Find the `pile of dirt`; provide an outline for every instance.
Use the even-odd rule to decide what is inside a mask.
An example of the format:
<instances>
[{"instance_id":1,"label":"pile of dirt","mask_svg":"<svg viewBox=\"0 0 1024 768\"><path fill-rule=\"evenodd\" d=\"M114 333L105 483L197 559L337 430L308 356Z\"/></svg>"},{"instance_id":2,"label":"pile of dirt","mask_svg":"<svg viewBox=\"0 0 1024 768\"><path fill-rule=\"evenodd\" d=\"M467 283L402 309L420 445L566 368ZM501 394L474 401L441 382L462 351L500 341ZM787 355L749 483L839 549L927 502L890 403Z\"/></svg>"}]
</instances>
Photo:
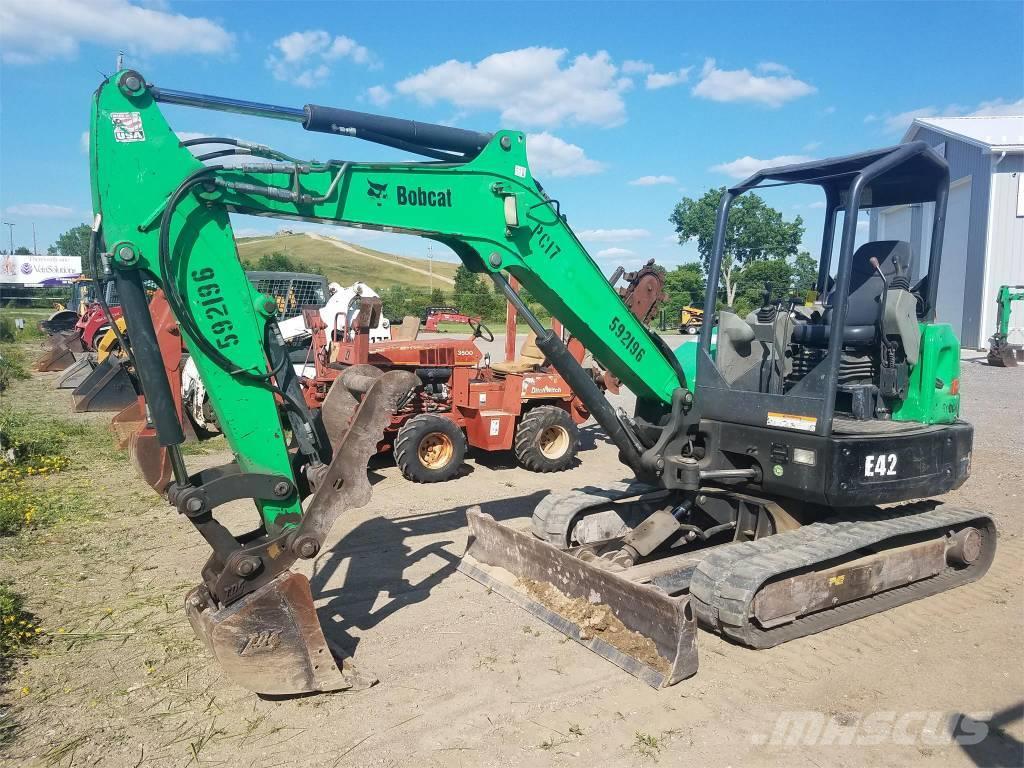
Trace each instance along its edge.
<instances>
[{"instance_id":1,"label":"pile of dirt","mask_svg":"<svg viewBox=\"0 0 1024 768\"><path fill-rule=\"evenodd\" d=\"M570 598L547 581L519 580L519 588L550 610L580 627L580 639L584 642L597 637L625 654L667 675L671 667L670 662L660 655L653 640L637 632L630 630L618 619L607 605L590 603L585 598Z\"/></svg>"}]
</instances>

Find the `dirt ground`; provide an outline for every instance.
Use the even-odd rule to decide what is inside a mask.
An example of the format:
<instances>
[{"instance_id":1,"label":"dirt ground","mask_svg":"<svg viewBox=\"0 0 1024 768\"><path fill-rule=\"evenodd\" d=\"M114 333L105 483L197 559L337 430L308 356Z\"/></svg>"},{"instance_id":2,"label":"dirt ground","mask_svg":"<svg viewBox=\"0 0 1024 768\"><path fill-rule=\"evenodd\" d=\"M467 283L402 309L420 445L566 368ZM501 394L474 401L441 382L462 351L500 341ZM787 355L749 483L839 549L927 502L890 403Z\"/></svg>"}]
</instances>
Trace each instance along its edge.
<instances>
[{"instance_id":1,"label":"dirt ground","mask_svg":"<svg viewBox=\"0 0 1024 768\"><path fill-rule=\"evenodd\" d=\"M1022 588L1024 468L1024 368L999 371L967 358L963 367L964 415L976 428L972 478L951 500L992 514L1002 530L996 562L981 582L768 651L749 651L701 631L698 676L665 690L651 689L454 570L466 542L465 510L476 503L500 520L526 517L545 493L623 479L624 469L594 426L585 427L579 467L557 475L536 475L513 467L505 457L474 455L460 478L440 485L411 485L387 461L373 468L374 500L341 518L321 556L308 569L324 631L380 683L362 692L267 702L225 681L194 638L182 610L183 595L197 580L208 549L196 533L123 466L101 467L89 476L111 499L100 521L0 541L0 568L25 594L50 637L1 695L20 727L0 764L84 766L584 766L683 765L732 766L1019 765L1024 737L1024 592ZM54 373L18 385L10 400L42 410L70 414L70 397L53 389ZM956 744L942 731L951 718L979 737ZM238 504L225 515L230 524L253 520L250 508ZM225 462L229 454L188 456L190 467ZM811 724L805 732L784 730L792 722Z\"/></svg>"}]
</instances>

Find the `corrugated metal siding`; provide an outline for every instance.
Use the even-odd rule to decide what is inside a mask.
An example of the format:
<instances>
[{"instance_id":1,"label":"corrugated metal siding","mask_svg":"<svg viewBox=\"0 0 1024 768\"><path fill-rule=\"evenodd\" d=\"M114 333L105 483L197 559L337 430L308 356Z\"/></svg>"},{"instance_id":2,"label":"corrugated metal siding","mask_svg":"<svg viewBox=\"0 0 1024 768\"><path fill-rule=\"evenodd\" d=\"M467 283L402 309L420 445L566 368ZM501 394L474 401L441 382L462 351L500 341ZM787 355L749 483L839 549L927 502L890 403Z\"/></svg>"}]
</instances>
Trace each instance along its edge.
<instances>
[{"instance_id":1,"label":"corrugated metal siding","mask_svg":"<svg viewBox=\"0 0 1024 768\"><path fill-rule=\"evenodd\" d=\"M1001 285L1024 285L1024 217L1017 217L1018 186L1024 183L1024 155L1007 155L996 166L991 197L992 215L991 245L989 249L983 309L983 333L986 338L996 329L996 293ZM1011 320L1011 327L1024 328L1024 305L1016 302ZM1011 333L1011 341L1024 344L1024 333Z\"/></svg>"},{"instance_id":2,"label":"corrugated metal siding","mask_svg":"<svg viewBox=\"0 0 1024 768\"><path fill-rule=\"evenodd\" d=\"M985 259L991 175L990 156L974 145L947 137L922 127L912 139L922 140L933 146L945 143L945 157L950 167L950 177L951 183L968 176L972 177L971 204L966 271L963 290L964 300L962 326L955 329L965 347L983 347L989 334L983 326L982 310L985 299ZM930 221L923 222L924 226L932 226ZM959 280L960 275L949 277Z\"/></svg>"}]
</instances>

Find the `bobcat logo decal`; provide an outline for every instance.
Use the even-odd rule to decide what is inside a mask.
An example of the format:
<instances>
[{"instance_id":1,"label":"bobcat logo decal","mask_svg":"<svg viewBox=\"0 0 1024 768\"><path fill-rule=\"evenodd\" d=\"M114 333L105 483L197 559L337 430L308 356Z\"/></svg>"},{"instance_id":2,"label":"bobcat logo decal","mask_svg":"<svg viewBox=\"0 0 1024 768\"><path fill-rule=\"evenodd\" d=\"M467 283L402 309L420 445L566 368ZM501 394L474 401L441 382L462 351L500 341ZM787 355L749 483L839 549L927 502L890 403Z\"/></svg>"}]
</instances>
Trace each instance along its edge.
<instances>
[{"instance_id":1,"label":"bobcat logo decal","mask_svg":"<svg viewBox=\"0 0 1024 768\"><path fill-rule=\"evenodd\" d=\"M379 184L372 181L368 180L368 187L367 192L368 196L377 200L378 207L381 205L381 201L387 199L387 184Z\"/></svg>"}]
</instances>

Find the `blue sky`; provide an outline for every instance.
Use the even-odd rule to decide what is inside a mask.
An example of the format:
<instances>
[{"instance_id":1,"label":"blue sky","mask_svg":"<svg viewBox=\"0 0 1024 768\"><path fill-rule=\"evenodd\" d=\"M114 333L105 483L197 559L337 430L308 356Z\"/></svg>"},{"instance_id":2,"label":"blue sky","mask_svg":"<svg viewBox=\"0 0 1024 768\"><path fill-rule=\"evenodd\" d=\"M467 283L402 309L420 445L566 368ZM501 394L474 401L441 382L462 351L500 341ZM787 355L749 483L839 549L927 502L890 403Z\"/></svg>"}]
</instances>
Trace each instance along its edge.
<instances>
[{"instance_id":1,"label":"blue sky","mask_svg":"<svg viewBox=\"0 0 1024 768\"><path fill-rule=\"evenodd\" d=\"M293 106L320 103L487 130L505 127L527 130L531 165L602 266L636 265L652 256L667 267L694 258L693 246L676 244L667 218L678 198L735 181L768 161L831 156L899 142L913 115L1024 113L1024 4L1016 2L908 3L509 3L147 2L123 0L5 0L0 9L0 212L15 225L15 245L30 245L33 221L41 251L68 227L91 218L85 145L90 94L124 49L127 63L156 85ZM259 141L298 156L371 160L397 158L399 154L359 142L304 132L297 125L167 106L168 121L180 133L229 135ZM789 189L766 195L789 218L801 214L808 223L807 246L815 253L822 215L813 189ZM338 235L385 250L424 256L426 241L384 234L342 231ZM274 231L278 222L238 216L235 229L241 234Z\"/></svg>"}]
</instances>

